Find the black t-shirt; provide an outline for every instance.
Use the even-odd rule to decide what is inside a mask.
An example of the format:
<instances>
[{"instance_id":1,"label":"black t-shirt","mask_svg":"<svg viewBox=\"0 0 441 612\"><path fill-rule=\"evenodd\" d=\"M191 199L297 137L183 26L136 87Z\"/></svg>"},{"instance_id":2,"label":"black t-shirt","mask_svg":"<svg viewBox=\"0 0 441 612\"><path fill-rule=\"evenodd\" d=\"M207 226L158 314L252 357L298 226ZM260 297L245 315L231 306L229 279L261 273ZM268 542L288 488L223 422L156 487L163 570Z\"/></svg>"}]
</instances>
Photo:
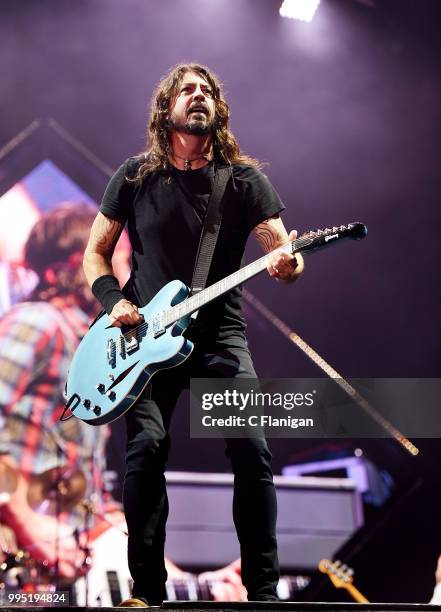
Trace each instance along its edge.
<instances>
[{"instance_id":1,"label":"black t-shirt","mask_svg":"<svg viewBox=\"0 0 441 612\"><path fill-rule=\"evenodd\" d=\"M177 279L190 286L203 222L214 177L214 167L212 163L198 170L181 171L174 168L169 173L155 172L147 176L141 184L128 181L126 177L134 177L140 158L129 158L118 170L109 182L99 210L109 218L127 221L132 250L132 270L130 278L123 291L127 298L139 306L146 305L167 282ZM265 175L249 165L233 165L233 175L227 186L224 197L222 223L207 282L207 286L240 269L246 242L251 230L261 222L284 209L282 202ZM191 338L196 341L207 340L222 340L232 336L244 337L245 324L241 311L241 288L237 287L201 309L191 332Z\"/></svg>"}]
</instances>

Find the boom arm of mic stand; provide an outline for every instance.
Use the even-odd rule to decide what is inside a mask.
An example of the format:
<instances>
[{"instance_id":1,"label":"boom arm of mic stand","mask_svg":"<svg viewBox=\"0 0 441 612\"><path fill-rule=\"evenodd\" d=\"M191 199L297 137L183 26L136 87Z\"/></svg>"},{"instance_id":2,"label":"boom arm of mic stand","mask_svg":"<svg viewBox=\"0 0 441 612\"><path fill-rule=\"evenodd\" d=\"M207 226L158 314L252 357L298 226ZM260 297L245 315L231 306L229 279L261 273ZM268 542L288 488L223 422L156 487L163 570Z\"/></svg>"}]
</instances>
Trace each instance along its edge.
<instances>
[{"instance_id":1,"label":"boom arm of mic stand","mask_svg":"<svg viewBox=\"0 0 441 612\"><path fill-rule=\"evenodd\" d=\"M417 456L420 451L415 445L388 421L373 407L368 402L365 398L358 393L354 387L328 363L310 346L296 333L292 330L276 315L251 293L247 290L243 289L243 295L246 301L270 323L280 331L286 338L292 342L310 358L316 365L339 385L362 409L412 456Z\"/></svg>"}]
</instances>

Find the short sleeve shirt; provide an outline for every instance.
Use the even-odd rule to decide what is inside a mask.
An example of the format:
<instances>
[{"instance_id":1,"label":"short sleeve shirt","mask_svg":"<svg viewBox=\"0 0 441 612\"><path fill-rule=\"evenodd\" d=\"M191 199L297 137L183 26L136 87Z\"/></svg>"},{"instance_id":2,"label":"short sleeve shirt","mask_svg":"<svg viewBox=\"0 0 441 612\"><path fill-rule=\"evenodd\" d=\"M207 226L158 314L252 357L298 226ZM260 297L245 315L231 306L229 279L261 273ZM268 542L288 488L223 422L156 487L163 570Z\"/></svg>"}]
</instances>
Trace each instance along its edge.
<instances>
[{"instance_id":1,"label":"short sleeve shirt","mask_svg":"<svg viewBox=\"0 0 441 612\"><path fill-rule=\"evenodd\" d=\"M101 505L102 482L105 465L105 446L109 431L107 427L92 427L75 418L63 422L59 420L65 406L63 391L70 361L81 337L87 331L89 320L86 314L78 308L61 303L57 306L43 302L25 302L13 306L0 320L0 454L11 455L21 472L33 475L40 474L56 467L67 465L84 473L88 486L87 494ZM83 511L79 509L79 516L83 517Z\"/></svg>"},{"instance_id":2,"label":"short sleeve shirt","mask_svg":"<svg viewBox=\"0 0 441 612\"><path fill-rule=\"evenodd\" d=\"M145 306L166 283L177 279L190 286L203 223L214 178L214 164L210 163L201 169L184 171L173 168L170 172L155 172L148 175L141 184L128 180L134 176L140 162L139 158L129 158L118 170L110 181L103 198L100 210L107 217L127 222L132 249L132 270L130 278L123 290L126 297L139 306ZM284 209L282 202L266 176L252 165L232 165L232 176L227 186L223 202L223 216L217 244L210 269L207 286L238 270L241 266L247 238L254 227ZM221 340L230 336L244 336L245 324L241 310L241 288L237 287L201 309L191 333L192 340Z\"/></svg>"}]
</instances>

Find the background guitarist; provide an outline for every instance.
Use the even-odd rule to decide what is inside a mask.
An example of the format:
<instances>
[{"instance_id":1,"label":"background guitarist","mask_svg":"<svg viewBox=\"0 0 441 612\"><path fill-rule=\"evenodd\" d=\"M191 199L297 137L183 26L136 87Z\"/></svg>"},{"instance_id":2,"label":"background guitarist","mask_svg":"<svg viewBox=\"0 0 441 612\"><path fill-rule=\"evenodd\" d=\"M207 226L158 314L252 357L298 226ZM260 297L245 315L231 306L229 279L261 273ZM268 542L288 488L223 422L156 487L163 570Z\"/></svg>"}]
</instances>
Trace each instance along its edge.
<instances>
[{"instance_id":1,"label":"background guitarist","mask_svg":"<svg viewBox=\"0 0 441 612\"><path fill-rule=\"evenodd\" d=\"M114 326L138 324L141 320L137 308L146 304L167 282L177 279L190 284L204 217L216 166L231 164L232 174L224 198L224 212L218 241L210 270L208 285L239 269L247 238L252 231L266 253L296 236L296 232L287 233L279 216L284 207L269 181L259 170L259 162L243 154L229 127L229 112L218 78L204 66L188 64L176 66L160 81L153 98L148 128L149 140L145 152L126 161L111 179L104 196L100 211L93 224L84 260L84 269L93 293L101 301ZM129 532L128 560L134 582L133 599L122 603L127 606L143 606L160 603L165 597L166 572L163 553L168 506L164 474L169 446L168 428L176 400L191 376L255 377L255 373L245 338L245 324L242 316L240 288L236 288L202 309L190 333L196 347L188 361L174 370L158 373L139 400L126 414L127 434L127 469L124 486L124 506ZM276 587L279 575L275 530L276 500L270 464L271 455L264 439L230 439L225 442L235 477L233 513L241 548L243 581L250 600L277 600ZM131 277L122 291L112 271L111 257L126 220L133 250ZM283 282L293 282L303 270L303 258L277 253L267 267L270 275Z\"/></svg>"},{"instance_id":2,"label":"background guitarist","mask_svg":"<svg viewBox=\"0 0 441 612\"><path fill-rule=\"evenodd\" d=\"M95 207L75 202L62 205L43 215L32 229L24 248L25 264L38 275L38 284L27 300L12 307L0 321L0 461L4 475L13 474L15 482L0 508L0 521L13 529L19 546L30 552L33 559L47 562L52 569L58 556L60 577L75 578L84 559L72 531L84 526L84 508L77 506L56 519L53 505L43 512L44 500L40 500L42 507L39 511L29 503L28 494L32 478L55 469L78 470L87 475L85 496L93 498L98 510L103 511L102 480L105 458L104 450L109 428L94 431L75 418L61 424L59 418L64 407L62 393L69 363L81 337L87 331L90 318L96 311L96 302L85 282L81 268L82 252L87 241L90 225L96 214Z\"/></svg>"}]
</instances>

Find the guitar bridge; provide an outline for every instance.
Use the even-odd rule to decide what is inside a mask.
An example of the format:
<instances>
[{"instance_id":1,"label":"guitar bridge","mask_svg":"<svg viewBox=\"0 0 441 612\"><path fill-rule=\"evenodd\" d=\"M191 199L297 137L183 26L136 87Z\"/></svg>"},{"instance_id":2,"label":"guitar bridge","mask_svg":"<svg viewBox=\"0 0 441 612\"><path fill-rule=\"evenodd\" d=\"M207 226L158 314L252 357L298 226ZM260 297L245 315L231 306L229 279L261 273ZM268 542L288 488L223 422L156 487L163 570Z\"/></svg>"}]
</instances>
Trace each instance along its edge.
<instances>
[{"instance_id":1,"label":"guitar bridge","mask_svg":"<svg viewBox=\"0 0 441 612\"><path fill-rule=\"evenodd\" d=\"M122 335L118 337L118 352L121 358L124 359L125 359L126 355L125 346L125 341L123 336Z\"/></svg>"},{"instance_id":2,"label":"guitar bridge","mask_svg":"<svg viewBox=\"0 0 441 612\"><path fill-rule=\"evenodd\" d=\"M137 349L139 345L136 332L132 332L134 333L126 334L126 336L124 342L125 351L128 355L129 354Z\"/></svg>"}]
</instances>

